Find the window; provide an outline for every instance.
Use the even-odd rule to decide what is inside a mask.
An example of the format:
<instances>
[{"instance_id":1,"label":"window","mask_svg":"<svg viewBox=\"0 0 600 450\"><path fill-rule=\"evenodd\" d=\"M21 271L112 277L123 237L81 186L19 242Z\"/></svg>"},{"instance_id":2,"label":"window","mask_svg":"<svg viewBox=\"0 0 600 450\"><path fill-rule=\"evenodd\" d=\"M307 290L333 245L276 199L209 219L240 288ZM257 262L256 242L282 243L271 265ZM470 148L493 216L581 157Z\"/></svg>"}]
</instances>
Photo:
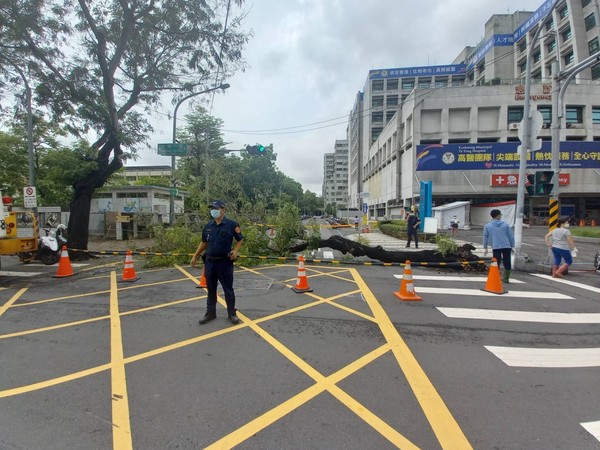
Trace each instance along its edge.
<instances>
[{"instance_id":1,"label":"window","mask_svg":"<svg viewBox=\"0 0 600 450\"><path fill-rule=\"evenodd\" d=\"M387 80L387 89L390 90L396 90L398 89L399 81L398 79L391 79Z\"/></svg>"},{"instance_id":2,"label":"window","mask_svg":"<svg viewBox=\"0 0 600 450\"><path fill-rule=\"evenodd\" d=\"M452 86L454 87L458 87L463 86L465 82L465 78L463 77L457 77L453 76L452 79Z\"/></svg>"},{"instance_id":3,"label":"window","mask_svg":"<svg viewBox=\"0 0 600 450\"><path fill-rule=\"evenodd\" d=\"M435 87L438 88L443 87L447 87L448 83L448 78L446 77L436 77L435 82Z\"/></svg>"},{"instance_id":4,"label":"window","mask_svg":"<svg viewBox=\"0 0 600 450\"><path fill-rule=\"evenodd\" d=\"M485 72L485 62L483 62L477 66L477 71L480 76L484 74Z\"/></svg>"},{"instance_id":5,"label":"window","mask_svg":"<svg viewBox=\"0 0 600 450\"><path fill-rule=\"evenodd\" d=\"M388 95L386 101L386 106L389 107L394 107L398 105L398 95Z\"/></svg>"},{"instance_id":6,"label":"window","mask_svg":"<svg viewBox=\"0 0 600 450\"><path fill-rule=\"evenodd\" d=\"M527 67L526 61L523 61L519 66L520 72L525 72Z\"/></svg>"},{"instance_id":7,"label":"window","mask_svg":"<svg viewBox=\"0 0 600 450\"><path fill-rule=\"evenodd\" d=\"M401 95L401 101L404 102L409 96L409 94L405 94Z\"/></svg>"},{"instance_id":8,"label":"window","mask_svg":"<svg viewBox=\"0 0 600 450\"><path fill-rule=\"evenodd\" d=\"M383 107L383 100L384 102L383 96L374 96L372 99L372 107Z\"/></svg>"},{"instance_id":9,"label":"window","mask_svg":"<svg viewBox=\"0 0 600 450\"><path fill-rule=\"evenodd\" d=\"M518 47L519 53L522 53L526 51L527 45L526 39L523 39L519 42Z\"/></svg>"},{"instance_id":10,"label":"window","mask_svg":"<svg viewBox=\"0 0 600 450\"><path fill-rule=\"evenodd\" d=\"M396 111L387 111L386 114L386 123L387 123L393 118L396 113Z\"/></svg>"},{"instance_id":11,"label":"window","mask_svg":"<svg viewBox=\"0 0 600 450\"><path fill-rule=\"evenodd\" d=\"M590 55L594 54L600 50L599 40L598 37L595 37L595 38L588 42L588 46L589 52Z\"/></svg>"},{"instance_id":12,"label":"window","mask_svg":"<svg viewBox=\"0 0 600 450\"><path fill-rule=\"evenodd\" d=\"M593 106L592 109L592 123L595 124L600 124L600 107L598 106Z\"/></svg>"},{"instance_id":13,"label":"window","mask_svg":"<svg viewBox=\"0 0 600 450\"><path fill-rule=\"evenodd\" d=\"M567 6L568 5L564 5L559 11L559 15L561 20L567 18L569 15L569 10Z\"/></svg>"},{"instance_id":14,"label":"window","mask_svg":"<svg viewBox=\"0 0 600 450\"><path fill-rule=\"evenodd\" d=\"M596 26L596 21L594 13L593 13L585 17L585 23L586 31L588 31Z\"/></svg>"},{"instance_id":15,"label":"window","mask_svg":"<svg viewBox=\"0 0 600 450\"><path fill-rule=\"evenodd\" d=\"M565 42L571 39L572 35L570 27L561 33L561 35L563 42Z\"/></svg>"},{"instance_id":16,"label":"window","mask_svg":"<svg viewBox=\"0 0 600 450\"><path fill-rule=\"evenodd\" d=\"M405 90L409 89L413 89L415 84L415 80L413 79L402 79L402 89Z\"/></svg>"},{"instance_id":17,"label":"window","mask_svg":"<svg viewBox=\"0 0 600 450\"><path fill-rule=\"evenodd\" d=\"M566 122L567 124L572 123L583 123L583 107L581 106L567 106L566 111Z\"/></svg>"},{"instance_id":18,"label":"window","mask_svg":"<svg viewBox=\"0 0 600 450\"><path fill-rule=\"evenodd\" d=\"M418 87L421 88L429 88L431 84L431 79L429 78L419 78L418 83Z\"/></svg>"},{"instance_id":19,"label":"window","mask_svg":"<svg viewBox=\"0 0 600 450\"><path fill-rule=\"evenodd\" d=\"M371 115L371 119L373 123L382 123L383 121L383 112L373 112Z\"/></svg>"},{"instance_id":20,"label":"window","mask_svg":"<svg viewBox=\"0 0 600 450\"><path fill-rule=\"evenodd\" d=\"M564 62L565 66L566 66L574 62L575 61L574 52L572 51L570 51L566 53L564 57Z\"/></svg>"},{"instance_id":21,"label":"window","mask_svg":"<svg viewBox=\"0 0 600 450\"><path fill-rule=\"evenodd\" d=\"M582 0L582 8L584 8L591 3L591 0Z\"/></svg>"},{"instance_id":22,"label":"window","mask_svg":"<svg viewBox=\"0 0 600 450\"><path fill-rule=\"evenodd\" d=\"M373 80L372 83L372 90L375 91L383 91L384 87L384 80Z\"/></svg>"},{"instance_id":23,"label":"window","mask_svg":"<svg viewBox=\"0 0 600 450\"><path fill-rule=\"evenodd\" d=\"M550 53L556 49L556 39L552 39L551 41L546 44L546 48L548 53Z\"/></svg>"},{"instance_id":24,"label":"window","mask_svg":"<svg viewBox=\"0 0 600 450\"><path fill-rule=\"evenodd\" d=\"M592 66L591 70L592 76L592 80L595 80L600 79L600 64L596 64L598 65Z\"/></svg>"},{"instance_id":25,"label":"window","mask_svg":"<svg viewBox=\"0 0 600 450\"><path fill-rule=\"evenodd\" d=\"M541 59L541 52L542 51L538 50L533 54L533 59L534 63L538 63Z\"/></svg>"},{"instance_id":26,"label":"window","mask_svg":"<svg viewBox=\"0 0 600 450\"><path fill-rule=\"evenodd\" d=\"M545 123L552 123L552 107L547 105L541 105L537 108L542 115L544 124Z\"/></svg>"},{"instance_id":27,"label":"window","mask_svg":"<svg viewBox=\"0 0 600 450\"><path fill-rule=\"evenodd\" d=\"M384 128L378 127L373 127L371 130L371 139L372 141L376 140L378 136L379 136L383 129Z\"/></svg>"},{"instance_id":28,"label":"window","mask_svg":"<svg viewBox=\"0 0 600 450\"><path fill-rule=\"evenodd\" d=\"M514 107L508 107L508 111L507 118L508 123L516 123L520 122L523 118L523 106L516 106Z\"/></svg>"},{"instance_id":29,"label":"window","mask_svg":"<svg viewBox=\"0 0 600 450\"><path fill-rule=\"evenodd\" d=\"M546 23L546 30L549 31L553 29L554 25L554 21L552 19L550 20Z\"/></svg>"}]
</instances>

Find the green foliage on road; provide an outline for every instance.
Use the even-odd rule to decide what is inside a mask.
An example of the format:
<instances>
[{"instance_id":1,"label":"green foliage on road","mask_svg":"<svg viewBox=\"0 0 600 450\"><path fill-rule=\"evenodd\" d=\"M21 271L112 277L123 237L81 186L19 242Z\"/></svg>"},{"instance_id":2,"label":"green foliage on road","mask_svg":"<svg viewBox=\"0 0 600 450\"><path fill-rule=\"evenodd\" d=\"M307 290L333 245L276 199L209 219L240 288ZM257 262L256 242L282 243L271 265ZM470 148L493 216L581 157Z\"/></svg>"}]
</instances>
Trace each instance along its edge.
<instances>
[{"instance_id":1,"label":"green foliage on road","mask_svg":"<svg viewBox=\"0 0 600 450\"><path fill-rule=\"evenodd\" d=\"M600 238L600 227L571 227L573 228L569 228L573 236L587 237L594 238Z\"/></svg>"}]
</instances>

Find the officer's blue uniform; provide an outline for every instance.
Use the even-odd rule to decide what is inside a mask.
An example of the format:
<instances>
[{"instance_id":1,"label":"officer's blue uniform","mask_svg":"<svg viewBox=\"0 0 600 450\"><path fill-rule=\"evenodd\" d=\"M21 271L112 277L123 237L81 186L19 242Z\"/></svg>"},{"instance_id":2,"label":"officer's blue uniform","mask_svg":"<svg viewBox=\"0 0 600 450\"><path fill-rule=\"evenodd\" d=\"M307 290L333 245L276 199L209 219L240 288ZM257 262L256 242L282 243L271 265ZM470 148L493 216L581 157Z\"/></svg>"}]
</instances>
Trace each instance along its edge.
<instances>
[{"instance_id":1,"label":"officer's blue uniform","mask_svg":"<svg viewBox=\"0 0 600 450\"><path fill-rule=\"evenodd\" d=\"M216 314L217 292L217 283L220 282L223 288L229 316L236 316L235 299L235 294L233 288L234 262L229 258L229 254L232 248L233 239L240 241L244 239L237 222L224 217L221 223L217 224L213 218L203 229L202 234L202 242L206 242L208 245L205 252L205 276L207 284L207 313L212 314Z\"/></svg>"}]
</instances>

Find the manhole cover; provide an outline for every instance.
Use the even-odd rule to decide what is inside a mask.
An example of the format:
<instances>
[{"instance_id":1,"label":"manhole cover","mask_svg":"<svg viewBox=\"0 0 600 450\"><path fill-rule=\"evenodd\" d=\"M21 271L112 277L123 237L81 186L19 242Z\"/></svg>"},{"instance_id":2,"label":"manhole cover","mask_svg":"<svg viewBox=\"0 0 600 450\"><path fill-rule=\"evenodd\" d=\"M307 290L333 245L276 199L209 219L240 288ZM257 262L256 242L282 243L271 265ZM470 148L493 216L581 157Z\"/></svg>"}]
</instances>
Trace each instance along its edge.
<instances>
[{"instance_id":1,"label":"manhole cover","mask_svg":"<svg viewBox=\"0 0 600 450\"><path fill-rule=\"evenodd\" d=\"M234 280L234 288L247 289L255 289L266 290L270 289L273 283L273 280L259 280L238 278Z\"/></svg>"}]
</instances>

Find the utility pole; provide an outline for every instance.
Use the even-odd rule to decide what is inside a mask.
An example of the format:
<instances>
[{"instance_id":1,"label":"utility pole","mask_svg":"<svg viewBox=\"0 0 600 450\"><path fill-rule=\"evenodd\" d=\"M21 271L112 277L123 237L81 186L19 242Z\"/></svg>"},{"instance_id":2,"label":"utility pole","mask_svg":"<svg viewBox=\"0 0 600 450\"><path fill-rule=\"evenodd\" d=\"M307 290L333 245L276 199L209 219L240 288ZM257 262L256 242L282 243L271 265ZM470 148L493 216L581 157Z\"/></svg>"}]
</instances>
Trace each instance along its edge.
<instances>
[{"instance_id":1,"label":"utility pole","mask_svg":"<svg viewBox=\"0 0 600 450\"><path fill-rule=\"evenodd\" d=\"M185 101L192 97L213 91L220 89L225 90L231 86L227 83L225 83L220 85L190 94L184 97L176 104L173 115L172 143L176 143L176 134L177 112L180 105ZM173 226L174 222L175 211L174 204L174 191L176 188L175 169L176 159L175 155L171 155L171 164L170 197L169 224ZM208 149L207 154L208 156Z\"/></svg>"}]
</instances>

